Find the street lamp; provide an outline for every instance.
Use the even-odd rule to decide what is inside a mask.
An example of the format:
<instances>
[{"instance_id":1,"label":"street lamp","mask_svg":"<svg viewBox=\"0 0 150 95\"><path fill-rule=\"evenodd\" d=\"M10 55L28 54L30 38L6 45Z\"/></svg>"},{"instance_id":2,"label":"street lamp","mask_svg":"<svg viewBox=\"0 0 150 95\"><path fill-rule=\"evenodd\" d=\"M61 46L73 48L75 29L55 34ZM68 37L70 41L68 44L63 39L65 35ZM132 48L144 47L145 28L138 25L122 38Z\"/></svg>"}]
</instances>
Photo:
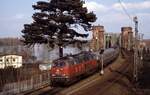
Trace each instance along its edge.
<instances>
[{"instance_id":1,"label":"street lamp","mask_svg":"<svg viewBox=\"0 0 150 95\"><path fill-rule=\"evenodd\" d=\"M101 59L101 69L100 74L103 75L104 73L104 64L103 60L104 58L103 57L104 49L101 49L100 53Z\"/></svg>"}]
</instances>

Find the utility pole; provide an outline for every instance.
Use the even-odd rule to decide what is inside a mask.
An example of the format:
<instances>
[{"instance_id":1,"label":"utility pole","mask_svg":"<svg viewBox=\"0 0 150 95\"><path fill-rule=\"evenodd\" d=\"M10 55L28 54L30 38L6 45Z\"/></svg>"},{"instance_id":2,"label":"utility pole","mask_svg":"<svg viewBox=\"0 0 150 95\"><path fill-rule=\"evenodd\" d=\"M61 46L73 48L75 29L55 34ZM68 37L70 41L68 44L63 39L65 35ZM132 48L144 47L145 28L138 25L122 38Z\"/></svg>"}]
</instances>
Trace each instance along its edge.
<instances>
[{"instance_id":1,"label":"utility pole","mask_svg":"<svg viewBox=\"0 0 150 95\"><path fill-rule=\"evenodd\" d=\"M138 20L136 16L133 18L133 20L135 24L135 34L134 47L134 66L133 69L134 67L133 71L134 69L133 74L135 81L139 80L138 79Z\"/></svg>"}]
</instances>

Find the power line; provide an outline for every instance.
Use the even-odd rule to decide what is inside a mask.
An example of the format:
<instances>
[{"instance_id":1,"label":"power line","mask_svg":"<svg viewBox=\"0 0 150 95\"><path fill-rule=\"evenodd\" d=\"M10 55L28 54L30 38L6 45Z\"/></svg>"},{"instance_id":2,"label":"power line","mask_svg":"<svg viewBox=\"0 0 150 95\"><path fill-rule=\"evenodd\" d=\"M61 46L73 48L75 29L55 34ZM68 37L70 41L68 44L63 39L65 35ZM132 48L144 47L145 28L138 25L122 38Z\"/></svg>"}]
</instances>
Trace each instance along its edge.
<instances>
[{"instance_id":1,"label":"power line","mask_svg":"<svg viewBox=\"0 0 150 95\"><path fill-rule=\"evenodd\" d=\"M125 3L124 5L121 0L118 0L118 1L120 4L122 8L125 13L129 18L132 22L133 20L132 16L130 16L130 15L125 7ZM139 27L139 31L143 31L140 29ZM144 0L142 1L146 1L148 0ZM141 27L141 23L139 23L140 25ZM134 15L135 15L135 14L134 13Z\"/></svg>"},{"instance_id":2,"label":"power line","mask_svg":"<svg viewBox=\"0 0 150 95\"><path fill-rule=\"evenodd\" d=\"M122 8L125 13L129 18L129 19L133 21L132 17L130 15L127 10L126 11L125 5L123 5L121 0L118 0L118 1L120 4Z\"/></svg>"}]
</instances>

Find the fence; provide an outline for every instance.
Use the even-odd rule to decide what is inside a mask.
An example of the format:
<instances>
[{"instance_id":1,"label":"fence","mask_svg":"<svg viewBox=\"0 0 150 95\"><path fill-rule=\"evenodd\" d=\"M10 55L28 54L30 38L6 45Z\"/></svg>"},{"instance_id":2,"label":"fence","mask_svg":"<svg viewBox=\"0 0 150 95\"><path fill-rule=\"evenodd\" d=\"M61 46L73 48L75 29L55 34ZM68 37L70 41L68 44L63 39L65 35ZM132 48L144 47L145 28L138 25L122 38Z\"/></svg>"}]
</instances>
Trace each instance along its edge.
<instances>
[{"instance_id":1,"label":"fence","mask_svg":"<svg viewBox=\"0 0 150 95\"><path fill-rule=\"evenodd\" d=\"M4 84L2 88L1 86L0 95L13 95L26 91L36 89L41 87L42 86L49 85L50 83L50 72L48 71L44 71L46 72L36 73L36 74L31 76L31 77L26 79L20 80L13 82L9 82ZM9 78L9 75L8 76Z\"/></svg>"}]
</instances>

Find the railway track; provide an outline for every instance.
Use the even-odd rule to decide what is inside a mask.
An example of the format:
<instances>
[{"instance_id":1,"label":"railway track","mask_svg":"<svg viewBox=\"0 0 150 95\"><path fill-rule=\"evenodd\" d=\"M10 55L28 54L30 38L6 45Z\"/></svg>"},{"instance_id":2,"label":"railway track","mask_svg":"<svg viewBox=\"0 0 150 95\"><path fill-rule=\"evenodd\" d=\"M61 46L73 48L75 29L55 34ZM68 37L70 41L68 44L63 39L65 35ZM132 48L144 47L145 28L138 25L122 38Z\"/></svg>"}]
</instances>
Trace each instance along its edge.
<instances>
[{"instance_id":1,"label":"railway track","mask_svg":"<svg viewBox=\"0 0 150 95\"><path fill-rule=\"evenodd\" d=\"M127 63L129 64L125 64L119 68L121 66L118 66L118 68L113 67L115 66L110 66L108 68L107 67L105 71L107 74L101 77L98 76L100 75L96 75L97 77L93 80L83 85L78 88L73 89L69 90L65 91L67 92L63 92L59 95L100 95L100 94L102 95L107 92L108 89L112 87L114 83L115 83L123 77L130 67L128 66L130 65L128 61ZM110 67L114 68L112 69L110 69Z\"/></svg>"},{"instance_id":2,"label":"railway track","mask_svg":"<svg viewBox=\"0 0 150 95\"><path fill-rule=\"evenodd\" d=\"M99 95L99 93L102 95L106 93L108 89L113 87L114 84L118 81L122 79L123 75L127 72L128 72L129 68L129 64L128 64L125 66L123 67L125 68L121 68L120 71L115 71L111 70L112 72L116 72L117 74L117 75L112 77L112 79L107 80L107 81L102 84L101 83L100 89L101 87L100 91L99 91L94 95ZM124 71L124 72L121 71L125 70ZM121 72L121 73L120 74L120 72Z\"/></svg>"},{"instance_id":3,"label":"railway track","mask_svg":"<svg viewBox=\"0 0 150 95\"><path fill-rule=\"evenodd\" d=\"M20 95L54 95L60 91L66 89L62 87L54 87L48 86L44 86L38 89L29 91L23 93L17 94Z\"/></svg>"},{"instance_id":4,"label":"railway track","mask_svg":"<svg viewBox=\"0 0 150 95\"><path fill-rule=\"evenodd\" d=\"M103 85L103 87L100 91L95 94L95 95L99 95L100 92L102 94L100 95L105 95L105 94L110 87L111 89L114 85L115 84L119 81L123 79L121 78L124 77L124 76L128 78L130 78L126 76L129 76L127 74L131 68L132 65L130 64L133 63L132 60L133 62L132 57L132 53L131 55L129 54L124 54L124 56L126 59L127 60L123 63L126 63L126 65L122 66L123 67L118 70L117 71L109 69L112 71L110 72L116 72L118 74L115 78L115 75L111 80L107 80L110 81L108 83ZM129 87L130 90L134 88L133 87ZM136 93L133 89L132 91L136 94Z\"/></svg>"},{"instance_id":5,"label":"railway track","mask_svg":"<svg viewBox=\"0 0 150 95\"><path fill-rule=\"evenodd\" d=\"M53 88L48 85L44 85L40 87L35 89L30 90L17 94L18 95L37 95L41 93L39 92L46 91L51 89Z\"/></svg>"},{"instance_id":6,"label":"railway track","mask_svg":"<svg viewBox=\"0 0 150 95\"><path fill-rule=\"evenodd\" d=\"M124 71L125 72L121 72L123 73L126 73L128 70L127 69L129 65L130 64L126 64L120 68L120 66L115 67L115 66L108 65L108 67L105 67L106 76L110 76L112 75L108 73L114 72L113 73L115 72L115 75L111 77L108 81L105 77L105 74L104 76L100 76L99 73L93 74L95 75L90 76L87 78L78 82L79 83L76 83L68 87L49 87L51 86L44 87L40 89L36 90L26 94L21 94L24 95L77 95L75 94L82 95L89 95L91 94L85 92L85 94L81 93L77 93L79 92L83 92L85 91L80 91L82 90L86 90L86 89L91 87L97 83L97 81L101 81L101 82L98 87L98 88L94 88L96 89L99 91L93 95L95 95L101 93L105 93L107 89L111 88L114 83L119 80L122 76L122 74L120 73L123 69ZM123 62L124 60L119 57L114 63ZM127 70L124 70L125 68ZM116 64L111 64L114 65ZM98 90L99 88L100 90ZM114 78L116 79L113 79Z\"/></svg>"}]
</instances>

